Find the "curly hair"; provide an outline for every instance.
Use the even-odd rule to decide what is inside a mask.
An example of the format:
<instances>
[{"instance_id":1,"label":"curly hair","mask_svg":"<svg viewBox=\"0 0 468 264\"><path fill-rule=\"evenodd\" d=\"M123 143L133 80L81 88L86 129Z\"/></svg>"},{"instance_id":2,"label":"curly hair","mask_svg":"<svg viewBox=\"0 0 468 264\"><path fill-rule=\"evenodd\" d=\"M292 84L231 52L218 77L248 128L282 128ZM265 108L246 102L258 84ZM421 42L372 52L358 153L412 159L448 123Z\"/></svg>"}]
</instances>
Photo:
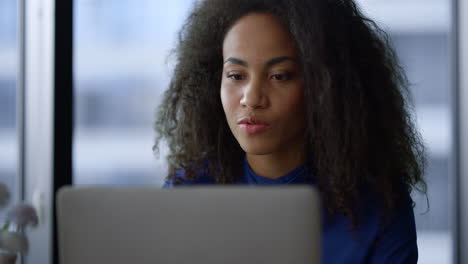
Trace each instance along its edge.
<instances>
[{"instance_id":1,"label":"curly hair","mask_svg":"<svg viewBox=\"0 0 468 264\"><path fill-rule=\"evenodd\" d=\"M194 179L198 168L208 163L209 172L217 184L227 184L236 182L242 174L240 170L244 153L228 127L220 99L220 88L223 64L222 46L225 35L238 19L250 13L268 13L278 18L293 37L296 43L304 76L304 94L306 105L306 130L309 162L321 193L325 208L332 214L343 214L357 224L354 207L363 197L365 189L376 195L387 215L398 208L408 193L415 189L425 193L427 188L423 178L425 162L425 148L413 123L408 79L398 61L387 34L361 12L352 0L207 0L197 2L179 34L177 46L173 53L176 63L171 82L158 109L155 123L156 137L155 152L162 140L167 142L170 152L168 156L169 172L167 179L177 181L176 171L184 170L187 179Z\"/></svg>"}]
</instances>

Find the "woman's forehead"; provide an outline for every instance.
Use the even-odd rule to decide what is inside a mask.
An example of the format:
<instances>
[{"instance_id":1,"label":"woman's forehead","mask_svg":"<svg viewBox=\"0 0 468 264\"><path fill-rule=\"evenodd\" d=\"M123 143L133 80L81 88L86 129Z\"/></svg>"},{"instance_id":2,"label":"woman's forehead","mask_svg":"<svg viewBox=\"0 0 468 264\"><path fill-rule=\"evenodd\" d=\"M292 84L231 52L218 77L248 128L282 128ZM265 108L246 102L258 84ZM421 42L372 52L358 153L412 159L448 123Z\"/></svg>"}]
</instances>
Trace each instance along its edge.
<instances>
[{"instance_id":1,"label":"woman's forehead","mask_svg":"<svg viewBox=\"0 0 468 264\"><path fill-rule=\"evenodd\" d=\"M266 14L250 14L239 19L227 33L223 43L223 55L224 59L231 57L239 57L242 59L264 59L282 56L296 57L296 49L294 40L285 27L280 22L277 18L272 15Z\"/></svg>"}]
</instances>

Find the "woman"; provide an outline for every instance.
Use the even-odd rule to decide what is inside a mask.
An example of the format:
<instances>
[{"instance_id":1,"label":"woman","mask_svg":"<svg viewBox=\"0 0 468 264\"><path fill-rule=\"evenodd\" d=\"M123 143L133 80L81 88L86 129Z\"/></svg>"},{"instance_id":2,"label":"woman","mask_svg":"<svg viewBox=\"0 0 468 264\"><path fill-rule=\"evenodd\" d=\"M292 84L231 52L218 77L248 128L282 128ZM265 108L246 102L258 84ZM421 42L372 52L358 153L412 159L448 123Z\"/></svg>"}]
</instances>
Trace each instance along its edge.
<instances>
[{"instance_id":1,"label":"woman","mask_svg":"<svg viewBox=\"0 0 468 264\"><path fill-rule=\"evenodd\" d=\"M418 258L412 201L409 194L414 188L425 192L425 184L423 180L424 150L407 109L408 83L384 32L362 14L351 0L206 0L198 3L186 22L180 34L176 54L176 66L169 88L159 109L155 126L158 135L156 147L162 139L169 145L169 173L164 187L193 184L312 184L320 190L324 208L323 240L323 263L416 263Z\"/></svg>"}]
</instances>

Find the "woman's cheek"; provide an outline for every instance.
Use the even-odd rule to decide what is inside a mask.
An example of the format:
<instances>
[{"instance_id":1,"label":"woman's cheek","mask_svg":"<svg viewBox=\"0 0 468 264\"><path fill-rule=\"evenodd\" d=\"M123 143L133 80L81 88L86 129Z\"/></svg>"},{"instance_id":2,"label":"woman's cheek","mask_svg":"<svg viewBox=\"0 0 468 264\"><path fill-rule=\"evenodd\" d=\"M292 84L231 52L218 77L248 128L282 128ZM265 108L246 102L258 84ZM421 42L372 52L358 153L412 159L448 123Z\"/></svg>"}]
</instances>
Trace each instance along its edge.
<instances>
[{"instance_id":1,"label":"woman's cheek","mask_svg":"<svg viewBox=\"0 0 468 264\"><path fill-rule=\"evenodd\" d=\"M226 113L229 112L226 110L234 109L240 102L240 98L237 98L240 96L239 91L228 85L226 85L221 88L221 97L222 103Z\"/></svg>"},{"instance_id":2,"label":"woman's cheek","mask_svg":"<svg viewBox=\"0 0 468 264\"><path fill-rule=\"evenodd\" d=\"M229 120L232 118L233 112L235 108L233 97L232 90L225 87L224 86L221 90L221 98L223 109L225 113L228 122L232 120Z\"/></svg>"}]
</instances>

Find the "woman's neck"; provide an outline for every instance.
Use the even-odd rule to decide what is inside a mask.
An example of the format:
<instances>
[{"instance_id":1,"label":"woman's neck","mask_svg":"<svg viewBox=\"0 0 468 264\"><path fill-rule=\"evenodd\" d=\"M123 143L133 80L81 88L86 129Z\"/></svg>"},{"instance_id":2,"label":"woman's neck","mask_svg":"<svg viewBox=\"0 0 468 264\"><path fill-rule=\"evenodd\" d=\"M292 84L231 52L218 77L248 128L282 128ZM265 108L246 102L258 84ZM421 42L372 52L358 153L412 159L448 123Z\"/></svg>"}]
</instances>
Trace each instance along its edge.
<instances>
[{"instance_id":1,"label":"woman's neck","mask_svg":"<svg viewBox=\"0 0 468 264\"><path fill-rule=\"evenodd\" d=\"M305 161L305 151L299 151L295 150L295 151L276 152L268 154L260 155L246 153L246 157L249 165L252 170L257 174L264 177L274 179L278 178L284 175L303 164Z\"/></svg>"}]
</instances>

